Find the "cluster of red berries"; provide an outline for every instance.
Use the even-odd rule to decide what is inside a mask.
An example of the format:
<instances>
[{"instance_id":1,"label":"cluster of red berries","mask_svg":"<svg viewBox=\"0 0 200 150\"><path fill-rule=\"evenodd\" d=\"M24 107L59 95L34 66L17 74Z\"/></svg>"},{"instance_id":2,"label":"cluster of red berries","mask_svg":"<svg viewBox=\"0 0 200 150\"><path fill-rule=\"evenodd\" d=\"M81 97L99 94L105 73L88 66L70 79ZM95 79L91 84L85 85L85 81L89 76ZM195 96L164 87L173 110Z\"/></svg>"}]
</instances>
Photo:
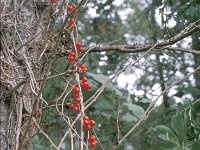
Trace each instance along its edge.
<instances>
[{"instance_id":1,"label":"cluster of red berries","mask_svg":"<svg viewBox=\"0 0 200 150\"><path fill-rule=\"evenodd\" d=\"M87 71L87 67L83 64L81 65L77 68L77 72L81 74L85 74Z\"/></svg>"},{"instance_id":2,"label":"cluster of red berries","mask_svg":"<svg viewBox=\"0 0 200 150\"><path fill-rule=\"evenodd\" d=\"M71 103L67 103L67 105L69 104L70 108L73 109L74 112L79 112L80 110L80 101L81 103L79 92L80 94L80 90L79 87L75 87L77 86L73 87L72 92L73 90L73 94L75 101L75 103ZM87 90L91 90L92 88L91 84L89 83L87 78L85 77L84 76L81 80L81 81L80 85L82 89L86 91Z\"/></svg>"},{"instance_id":3,"label":"cluster of red berries","mask_svg":"<svg viewBox=\"0 0 200 150\"><path fill-rule=\"evenodd\" d=\"M80 51L80 53L84 51L84 50L83 46L81 42L77 42L76 44L76 48L79 53Z\"/></svg>"},{"instance_id":4,"label":"cluster of red berries","mask_svg":"<svg viewBox=\"0 0 200 150\"><path fill-rule=\"evenodd\" d=\"M98 142L95 135L90 135L88 139L88 140L90 143L90 147L95 148L98 143Z\"/></svg>"},{"instance_id":5,"label":"cluster of red berries","mask_svg":"<svg viewBox=\"0 0 200 150\"><path fill-rule=\"evenodd\" d=\"M69 64L72 64L74 61L75 63L75 61L77 57L76 53L72 51L73 52L70 52L68 59L69 60ZM80 53L84 51L84 50L83 46L81 42L77 42L76 45L77 52ZM87 71L87 67L86 69L85 65L80 66L81 68L79 70L84 72L85 74Z\"/></svg>"},{"instance_id":6,"label":"cluster of red berries","mask_svg":"<svg viewBox=\"0 0 200 150\"><path fill-rule=\"evenodd\" d=\"M77 8L75 7L78 7L74 4L70 5L68 5L67 8L68 11L70 12L74 10L75 9ZM73 13L77 14L78 12L78 10L75 10L75 12Z\"/></svg>"},{"instance_id":7,"label":"cluster of red berries","mask_svg":"<svg viewBox=\"0 0 200 150\"><path fill-rule=\"evenodd\" d=\"M88 91L92 89L92 85L91 85L86 77L82 77L80 83L80 89L77 85L73 87L72 91L73 93L73 97L75 101L76 102L73 102L67 103L67 107L68 106L75 112L80 112L81 104L80 94L81 90L86 91ZM76 50L71 52L70 51L68 58L68 62L71 66L77 59L80 52L81 54L84 50L82 43L77 41L73 47ZM97 123L93 120L90 120L88 116L86 114L83 118L83 125L87 131L91 131L96 124ZM95 148L98 143L98 142L95 135L90 135L88 139L89 143L90 143L90 147ZM87 73L87 67L83 64L82 64L76 68L77 73L83 75ZM74 18L70 18L68 23L69 29L73 29L76 25L76 19ZM74 15L78 13L78 10L73 11L78 7L74 4L67 6L67 10L70 12L74 11Z\"/></svg>"},{"instance_id":8,"label":"cluster of red berries","mask_svg":"<svg viewBox=\"0 0 200 150\"><path fill-rule=\"evenodd\" d=\"M74 112L80 112L81 101L80 96L80 91L79 87L76 86L72 88L73 94L75 101L75 103L67 103L66 108L70 107L71 110L72 108ZM86 114L83 118L83 125L86 129L87 131L91 131L92 129L96 124L97 123L93 120L90 120L88 116ZM89 83L87 78L86 77L83 77L80 83L81 89L85 90L83 91L91 90L92 88L91 84ZM89 143L90 143L90 147L95 148L98 143L98 142L95 135L90 135L88 139ZM70 52L68 57L68 61L70 65L75 62L77 58L77 55L74 51ZM84 74L87 72L87 67L83 64L78 67L77 68L77 73ZM84 51L84 50L83 46L81 42L76 42L75 46L77 53L80 53ZM75 19L74 18L70 18L68 24L70 29L75 27L76 23ZM68 11L71 12L77 7L75 4L71 4L73 5L68 5L67 8ZM59 1L57 0L50 0L52 4L56 3ZM75 10L74 13L75 14L79 13L78 12L78 10Z\"/></svg>"},{"instance_id":9,"label":"cluster of red berries","mask_svg":"<svg viewBox=\"0 0 200 150\"><path fill-rule=\"evenodd\" d=\"M85 77L84 76L81 80L80 87L81 85L81 88L85 91L93 89L92 88L91 84L89 83L87 78Z\"/></svg>"},{"instance_id":10,"label":"cluster of red berries","mask_svg":"<svg viewBox=\"0 0 200 150\"><path fill-rule=\"evenodd\" d=\"M80 94L79 96L80 91L79 87L75 86L74 86L72 90L75 101L75 103L69 103L70 108L73 109L74 112L80 112L80 104L81 106L80 101L81 103ZM83 118L83 125L87 131L91 131L96 124L95 120L90 120L88 116L86 114ZM85 77L84 76L81 80L80 85L82 90L83 89L85 91L93 89L92 88L92 87L87 78ZM95 148L98 143L98 142L95 135L90 135L88 140L90 144L91 149L92 148ZM85 65L84 64L80 65L77 69L77 72L80 73L85 74L87 71L87 69Z\"/></svg>"},{"instance_id":11,"label":"cluster of red berries","mask_svg":"<svg viewBox=\"0 0 200 150\"><path fill-rule=\"evenodd\" d=\"M69 28L74 28L75 27L75 23L76 23L74 18L70 18L69 21Z\"/></svg>"},{"instance_id":12,"label":"cluster of red berries","mask_svg":"<svg viewBox=\"0 0 200 150\"><path fill-rule=\"evenodd\" d=\"M85 115L83 118L83 124L86 129L86 130L91 131L92 129L96 124L97 123L93 120L90 120L88 116Z\"/></svg>"},{"instance_id":13,"label":"cluster of red berries","mask_svg":"<svg viewBox=\"0 0 200 150\"><path fill-rule=\"evenodd\" d=\"M75 24L76 22L74 18L70 18L69 21L69 28L74 28L75 26ZM76 9L77 6L74 4L70 5L67 5L66 9L70 12L72 12L75 8ZM52 4L54 4L58 2L58 0L50 0ZM78 12L78 10L75 10L74 13L75 14L79 13Z\"/></svg>"},{"instance_id":14,"label":"cluster of red berries","mask_svg":"<svg viewBox=\"0 0 200 150\"><path fill-rule=\"evenodd\" d=\"M88 116L86 114L83 118L83 124L87 131L88 129L88 131L92 130L92 129L96 124L97 123L93 120L90 120ZM88 139L89 143L90 143L90 147L95 148L98 143L98 142L95 135L90 135Z\"/></svg>"},{"instance_id":15,"label":"cluster of red berries","mask_svg":"<svg viewBox=\"0 0 200 150\"><path fill-rule=\"evenodd\" d=\"M72 90L74 95L75 103L69 103L70 108L73 109L74 112L80 112L80 105L81 99L80 101L79 93L80 91L78 87L74 87Z\"/></svg>"},{"instance_id":16,"label":"cluster of red berries","mask_svg":"<svg viewBox=\"0 0 200 150\"><path fill-rule=\"evenodd\" d=\"M69 23L68 24L70 29L74 28L76 24L76 20L74 18L70 18L69 21ZM75 8L76 9L77 6L74 4L70 5L68 5L67 8L68 11L71 12L74 10ZM74 14L77 14L78 12L78 10L75 10L74 12Z\"/></svg>"},{"instance_id":17,"label":"cluster of red berries","mask_svg":"<svg viewBox=\"0 0 200 150\"><path fill-rule=\"evenodd\" d=\"M77 57L75 52L70 52L69 56L68 57L69 64L71 64L75 61Z\"/></svg>"}]
</instances>

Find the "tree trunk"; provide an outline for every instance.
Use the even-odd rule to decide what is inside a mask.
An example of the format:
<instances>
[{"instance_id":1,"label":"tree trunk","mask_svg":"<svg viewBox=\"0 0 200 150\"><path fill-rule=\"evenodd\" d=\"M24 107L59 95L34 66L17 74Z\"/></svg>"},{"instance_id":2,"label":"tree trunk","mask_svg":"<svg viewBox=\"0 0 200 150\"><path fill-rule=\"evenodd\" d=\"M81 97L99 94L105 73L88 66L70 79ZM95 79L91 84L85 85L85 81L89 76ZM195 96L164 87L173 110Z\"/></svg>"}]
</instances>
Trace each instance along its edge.
<instances>
[{"instance_id":1,"label":"tree trunk","mask_svg":"<svg viewBox=\"0 0 200 150\"><path fill-rule=\"evenodd\" d=\"M156 14L155 11L156 8L155 6L157 5L155 1L153 1L151 5L152 5L151 7L155 7L151 9L151 14L152 30L153 31L152 34L151 40L152 39L154 43L156 43L158 39L158 32L157 28L158 30L156 23L157 25L155 15ZM160 85L161 87L161 89L162 93L164 91L166 87L165 86L165 82L164 73L162 67L163 69L163 65L161 61L160 60L160 54L155 54L156 56L157 70L159 78ZM163 97L163 103L165 107L165 108L169 108L169 99L166 92L165 94L164 92Z\"/></svg>"},{"instance_id":2,"label":"tree trunk","mask_svg":"<svg viewBox=\"0 0 200 150\"><path fill-rule=\"evenodd\" d=\"M199 38L200 34L198 33L192 36L192 48L196 50L199 50L200 48L200 42ZM198 72L195 74L194 74L196 86L197 89L200 89L200 73ZM199 65L200 67L200 57L198 55L194 55L194 59L195 63L194 67L197 68ZM199 99L200 97L200 93L195 93L194 97L197 99Z\"/></svg>"},{"instance_id":3,"label":"tree trunk","mask_svg":"<svg viewBox=\"0 0 200 150\"><path fill-rule=\"evenodd\" d=\"M50 4L42 1L43 0L30 0L26 1L20 0L2 0L0 5L1 9L1 52L0 56L1 72L1 77L0 116L1 114L0 123L0 146L1 150L15 150L19 149L26 150L32 150L32 140L37 131L32 120L28 123L30 119L30 114L34 111L33 117L37 120L39 119L38 107L36 110L32 110L35 99L39 90L39 83L35 81L42 76L42 70L39 70L43 64L37 61L42 48L45 43L44 38L45 40L44 34L47 27L47 21L50 21L47 18L48 13L45 14L43 10L45 8L47 9ZM26 131L26 135L24 136L25 131Z\"/></svg>"}]
</instances>

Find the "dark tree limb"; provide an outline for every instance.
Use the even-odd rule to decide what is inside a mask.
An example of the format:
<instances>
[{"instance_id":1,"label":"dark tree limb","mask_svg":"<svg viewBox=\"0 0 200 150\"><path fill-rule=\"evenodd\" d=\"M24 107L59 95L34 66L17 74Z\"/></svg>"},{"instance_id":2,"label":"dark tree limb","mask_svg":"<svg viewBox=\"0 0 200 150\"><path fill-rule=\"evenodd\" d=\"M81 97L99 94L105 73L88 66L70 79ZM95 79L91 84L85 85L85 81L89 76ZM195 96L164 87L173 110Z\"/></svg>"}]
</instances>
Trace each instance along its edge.
<instances>
[{"instance_id":1,"label":"dark tree limb","mask_svg":"<svg viewBox=\"0 0 200 150\"><path fill-rule=\"evenodd\" d=\"M185 52L194 54L199 55L200 55L200 52L196 50L185 49L183 48L177 48L179 47L173 48L174 47L167 48L167 47L172 45L193 34L200 31L200 21L198 21L187 27L181 32L177 35L169 39L165 40L162 42L158 43L156 47L155 46L155 50L163 50L168 49L168 50ZM153 44L131 45L126 44L124 45L101 45L94 47L89 50L91 52L100 52L111 51L115 51L125 53L135 53L147 51L149 49L154 45L156 44L154 42Z\"/></svg>"}]
</instances>

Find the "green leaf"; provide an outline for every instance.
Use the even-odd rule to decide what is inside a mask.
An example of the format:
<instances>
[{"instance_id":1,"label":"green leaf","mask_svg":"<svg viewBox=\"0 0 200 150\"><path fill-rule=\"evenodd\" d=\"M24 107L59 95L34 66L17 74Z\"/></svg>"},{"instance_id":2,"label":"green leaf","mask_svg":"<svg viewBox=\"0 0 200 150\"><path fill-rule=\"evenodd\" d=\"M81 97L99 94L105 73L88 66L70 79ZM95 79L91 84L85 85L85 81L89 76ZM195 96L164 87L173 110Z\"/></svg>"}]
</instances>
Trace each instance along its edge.
<instances>
[{"instance_id":1,"label":"green leaf","mask_svg":"<svg viewBox=\"0 0 200 150\"><path fill-rule=\"evenodd\" d=\"M200 148L200 140L197 141L192 144L192 150L199 150Z\"/></svg>"},{"instance_id":2,"label":"green leaf","mask_svg":"<svg viewBox=\"0 0 200 150\"><path fill-rule=\"evenodd\" d=\"M186 131L187 119L184 114L186 112L182 112L179 110L178 109L176 115L172 116L171 122L171 126L173 130L174 130L177 135L179 139L179 142L183 148L186 136Z\"/></svg>"},{"instance_id":3,"label":"green leaf","mask_svg":"<svg viewBox=\"0 0 200 150\"><path fill-rule=\"evenodd\" d=\"M139 118L143 116L145 111L144 110L143 108L137 105L130 103L124 103L124 105L128 107L128 108L133 114Z\"/></svg>"},{"instance_id":4,"label":"green leaf","mask_svg":"<svg viewBox=\"0 0 200 150\"><path fill-rule=\"evenodd\" d=\"M108 100L104 95L100 95L97 101L94 105L95 108L99 111L107 110L111 110L115 111L115 107L114 106L113 101Z\"/></svg>"},{"instance_id":5,"label":"green leaf","mask_svg":"<svg viewBox=\"0 0 200 150\"><path fill-rule=\"evenodd\" d=\"M181 149L178 147L177 146L175 143L171 142L165 142L163 143L158 143L151 147L150 150L184 150L182 149Z\"/></svg>"},{"instance_id":6,"label":"green leaf","mask_svg":"<svg viewBox=\"0 0 200 150\"><path fill-rule=\"evenodd\" d=\"M95 80L98 81L98 82L104 84L102 83L106 83L104 82L110 79L106 76L102 74L98 74L90 73L88 71L87 75L91 77Z\"/></svg>"},{"instance_id":7,"label":"green leaf","mask_svg":"<svg viewBox=\"0 0 200 150\"><path fill-rule=\"evenodd\" d=\"M132 113L127 113L123 116L122 116L121 120L127 122L134 122L138 121L138 118L131 114Z\"/></svg>"},{"instance_id":8,"label":"green leaf","mask_svg":"<svg viewBox=\"0 0 200 150\"><path fill-rule=\"evenodd\" d=\"M150 103L150 100L146 98L141 99L143 100L139 100L139 102L143 103L147 104L145 103Z\"/></svg>"},{"instance_id":9,"label":"green leaf","mask_svg":"<svg viewBox=\"0 0 200 150\"><path fill-rule=\"evenodd\" d=\"M183 102L185 108L186 108L192 105L192 100L189 98L185 98Z\"/></svg>"},{"instance_id":10,"label":"green leaf","mask_svg":"<svg viewBox=\"0 0 200 150\"><path fill-rule=\"evenodd\" d=\"M102 74L87 73L88 77L89 76L99 83L104 84L105 82L109 80L110 79L106 76ZM121 97L123 94L120 90L115 87L117 86L115 86L110 82L107 86L106 88L114 92L116 92L114 93Z\"/></svg>"},{"instance_id":11,"label":"green leaf","mask_svg":"<svg viewBox=\"0 0 200 150\"><path fill-rule=\"evenodd\" d=\"M172 141L178 144L177 141L178 143L178 139L174 132L169 128L163 125L159 125L154 128L151 128L148 132L148 134L151 134L160 138L161 140L166 141Z\"/></svg>"}]
</instances>

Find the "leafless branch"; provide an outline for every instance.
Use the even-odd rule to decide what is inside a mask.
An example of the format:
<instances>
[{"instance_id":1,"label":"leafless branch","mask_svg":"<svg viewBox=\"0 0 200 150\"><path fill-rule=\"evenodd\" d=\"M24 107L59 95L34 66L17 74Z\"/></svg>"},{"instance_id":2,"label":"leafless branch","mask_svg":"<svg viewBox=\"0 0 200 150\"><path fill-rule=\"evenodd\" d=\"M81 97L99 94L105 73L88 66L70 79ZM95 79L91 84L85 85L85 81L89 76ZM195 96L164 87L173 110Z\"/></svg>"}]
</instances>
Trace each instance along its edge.
<instances>
[{"instance_id":1,"label":"leafless branch","mask_svg":"<svg viewBox=\"0 0 200 150\"><path fill-rule=\"evenodd\" d=\"M199 31L200 31L200 26L199 21L198 21L188 27L186 27L185 31L180 32L179 34L167 40L163 40L163 42L158 43L154 50L159 51L159 50L163 50L167 49L173 51L180 51L194 54L199 55L200 55L200 52L196 50L190 50L182 48L174 48L172 47L168 48L166 47L174 44L179 41L180 41L185 38ZM146 43L148 44L139 45L135 44L136 45L127 45L129 44L121 45L101 45L94 47L90 49L90 52L102 52L107 51L107 52L111 51L115 51L125 53L137 53L146 51L154 45L155 44L150 44Z\"/></svg>"}]
</instances>

